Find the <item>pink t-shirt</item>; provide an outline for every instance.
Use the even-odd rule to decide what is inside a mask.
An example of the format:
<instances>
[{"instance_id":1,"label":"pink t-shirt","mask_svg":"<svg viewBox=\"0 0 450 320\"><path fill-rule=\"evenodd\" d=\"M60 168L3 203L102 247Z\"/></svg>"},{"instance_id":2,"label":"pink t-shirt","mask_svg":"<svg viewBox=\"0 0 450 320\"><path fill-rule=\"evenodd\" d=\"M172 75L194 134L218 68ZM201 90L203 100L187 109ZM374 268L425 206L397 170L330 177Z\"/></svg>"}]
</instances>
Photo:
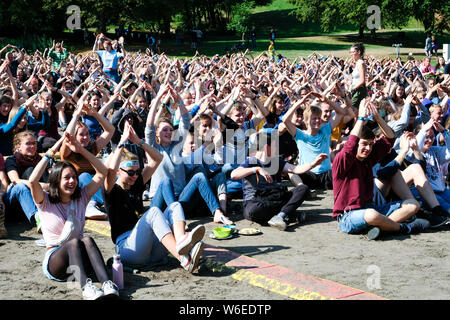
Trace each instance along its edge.
<instances>
[{"instance_id":1,"label":"pink t-shirt","mask_svg":"<svg viewBox=\"0 0 450 320\"><path fill-rule=\"evenodd\" d=\"M422 74L425 73L430 73L430 72L434 73L435 71L433 66L429 65L427 67L423 64L421 64L419 70L420 68L420 70Z\"/></svg>"},{"instance_id":2,"label":"pink t-shirt","mask_svg":"<svg viewBox=\"0 0 450 320\"><path fill-rule=\"evenodd\" d=\"M65 204L61 203L51 203L48 197L48 193L44 191L44 201L40 204L36 204L41 222L42 233L47 247L52 247L57 245L59 237L63 229L67 216L69 213L70 203ZM70 237L81 239L84 233L85 215L86 207L90 199L87 195L85 188L81 188L81 197L75 200L74 199L75 211L74 218L78 219L82 230L75 230L75 233Z\"/></svg>"}]
</instances>

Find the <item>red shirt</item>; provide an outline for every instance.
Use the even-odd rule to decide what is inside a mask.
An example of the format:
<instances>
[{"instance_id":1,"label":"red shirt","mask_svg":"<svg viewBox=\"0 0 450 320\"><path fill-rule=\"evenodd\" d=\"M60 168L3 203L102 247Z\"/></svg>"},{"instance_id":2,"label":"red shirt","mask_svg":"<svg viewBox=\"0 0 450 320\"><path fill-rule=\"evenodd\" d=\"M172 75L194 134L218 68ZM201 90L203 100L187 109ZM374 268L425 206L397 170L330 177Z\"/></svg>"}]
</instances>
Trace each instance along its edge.
<instances>
[{"instance_id":1,"label":"red shirt","mask_svg":"<svg viewBox=\"0 0 450 320\"><path fill-rule=\"evenodd\" d=\"M368 204L372 202L374 179L372 170L373 166L383 158L390 150L395 140L383 137L377 140L374 144L371 152L367 158L361 161L356 158L359 140L357 136L351 135L342 150L337 154L333 162L332 167L333 186L334 200L333 217L339 216L345 210L365 208Z\"/></svg>"}]
</instances>

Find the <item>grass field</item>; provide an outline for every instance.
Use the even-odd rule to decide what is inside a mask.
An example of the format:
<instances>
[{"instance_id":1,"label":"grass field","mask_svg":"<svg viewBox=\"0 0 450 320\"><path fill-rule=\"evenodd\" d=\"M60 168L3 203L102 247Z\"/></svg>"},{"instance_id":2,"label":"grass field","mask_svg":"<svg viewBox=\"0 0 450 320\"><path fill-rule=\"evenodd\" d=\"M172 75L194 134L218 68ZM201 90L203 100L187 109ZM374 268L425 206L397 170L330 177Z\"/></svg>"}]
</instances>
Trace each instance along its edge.
<instances>
[{"instance_id":1,"label":"grass field","mask_svg":"<svg viewBox=\"0 0 450 320\"><path fill-rule=\"evenodd\" d=\"M358 30L357 26L346 23L339 25L331 32L325 34L317 23L300 23L291 12L295 7L286 0L273 0L269 5L254 7L252 17L257 33L257 47L252 51L255 56L267 49L269 44L268 37L270 29L274 28L277 36L275 46L276 52L290 59L300 56L305 57L314 52L318 52L324 55L331 54L342 57L348 57L348 50L352 43L361 41L358 37ZM402 30L381 29L376 32L376 38L372 39L368 30L366 30L364 42L368 53L378 57L383 56L395 57L395 49L392 44L401 42L400 55L404 59L410 52L419 57L424 57L423 51L425 36L421 23L412 18L408 25ZM200 53L209 56L216 54L222 55L231 50L234 45L240 41L240 36L211 36L206 33L203 45L198 49ZM187 57L195 55L195 49L191 49L188 42L180 46L175 46L175 40L162 40L161 49L169 56ZM126 43L129 51L146 50L144 44ZM437 37L439 44L450 43L450 33ZM91 47L82 47L74 45L74 52L90 51Z\"/></svg>"}]
</instances>

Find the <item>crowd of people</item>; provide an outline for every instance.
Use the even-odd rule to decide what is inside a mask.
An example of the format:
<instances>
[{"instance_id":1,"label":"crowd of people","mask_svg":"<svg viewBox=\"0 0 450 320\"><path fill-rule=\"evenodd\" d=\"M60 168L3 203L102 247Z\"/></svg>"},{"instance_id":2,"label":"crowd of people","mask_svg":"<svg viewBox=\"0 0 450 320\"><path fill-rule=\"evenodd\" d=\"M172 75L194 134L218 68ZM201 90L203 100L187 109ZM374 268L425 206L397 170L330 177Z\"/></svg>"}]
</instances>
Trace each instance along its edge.
<instances>
[{"instance_id":1,"label":"crowd of people","mask_svg":"<svg viewBox=\"0 0 450 320\"><path fill-rule=\"evenodd\" d=\"M216 225L234 225L229 199L243 199L242 213L246 219L284 231L292 223L302 223L301 205L306 198L314 199L315 190L334 190L333 218L343 232L350 234L367 233L369 239L377 239L388 233L411 234L450 223L450 192L447 187L449 160L449 62L438 56L436 68L431 65L431 58L381 59L366 54L362 43L351 45L348 59L314 53L291 60L264 51L256 57L249 51L210 57L197 53L194 57L181 59L144 52L126 52L123 38L114 41L99 33L90 53L74 54L55 41L47 51L30 53L9 44L0 50L0 84L0 180L1 184L0 237L8 237L4 219L24 216L42 233L47 249L42 267L49 280L64 281L70 274L69 266L78 268L78 279L84 299L95 299L107 295L118 295L118 288L109 278L103 257L93 238L84 235L85 219L104 219L110 222L112 241L124 264L141 266L160 261L170 253L187 272L197 269L204 246L205 227L201 224L189 231L185 218L194 219L206 211ZM92 279L102 283L101 289L95 286Z\"/></svg>"}]
</instances>

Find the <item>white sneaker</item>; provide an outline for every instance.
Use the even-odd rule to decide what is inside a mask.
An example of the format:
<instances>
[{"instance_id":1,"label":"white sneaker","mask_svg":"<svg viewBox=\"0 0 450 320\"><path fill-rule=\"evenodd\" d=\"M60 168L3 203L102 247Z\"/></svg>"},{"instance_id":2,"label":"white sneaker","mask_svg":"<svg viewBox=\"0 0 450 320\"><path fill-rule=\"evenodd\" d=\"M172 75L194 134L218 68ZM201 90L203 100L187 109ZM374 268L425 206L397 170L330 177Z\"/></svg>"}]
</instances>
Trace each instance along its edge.
<instances>
[{"instance_id":1,"label":"white sneaker","mask_svg":"<svg viewBox=\"0 0 450 320\"><path fill-rule=\"evenodd\" d=\"M93 284L91 279L87 278L85 286L82 289L82 293L84 301L85 300L95 300L103 296L104 296L104 292L98 288Z\"/></svg>"},{"instance_id":2,"label":"white sneaker","mask_svg":"<svg viewBox=\"0 0 450 320\"><path fill-rule=\"evenodd\" d=\"M189 259L185 265L182 265L184 269L191 273L195 270L198 266L199 261L204 248L204 244L203 241L198 241L191 250L189 255L188 256Z\"/></svg>"},{"instance_id":3,"label":"white sneaker","mask_svg":"<svg viewBox=\"0 0 450 320\"><path fill-rule=\"evenodd\" d=\"M100 220L106 220L107 218L107 214L100 210L98 205L96 201L92 200L90 200L86 208L85 216L87 219Z\"/></svg>"},{"instance_id":4,"label":"white sneaker","mask_svg":"<svg viewBox=\"0 0 450 320\"><path fill-rule=\"evenodd\" d=\"M286 230L287 226L286 221L285 223L284 219L277 215L274 215L268 222L268 224L272 227L273 227L282 231Z\"/></svg>"},{"instance_id":5,"label":"white sneaker","mask_svg":"<svg viewBox=\"0 0 450 320\"><path fill-rule=\"evenodd\" d=\"M187 255L195 244L201 240L203 239L205 233L205 229L204 225L197 225L192 231L187 233L178 241L177 240L176 248L179 255Z\"/></svg>"},{"instance_id":6,"label":"white sneaker","mask_svg":"<svg viewBox=\"0 0 450 320\"><path fill-rule=\"evenodd\" d=\"M119 296L119 290L117 286L113 281L109 280L105 282L104 282L102 286L102 291L103 289L104 296L110 296L112 295Z\"/></svg>"}]
</instances>

